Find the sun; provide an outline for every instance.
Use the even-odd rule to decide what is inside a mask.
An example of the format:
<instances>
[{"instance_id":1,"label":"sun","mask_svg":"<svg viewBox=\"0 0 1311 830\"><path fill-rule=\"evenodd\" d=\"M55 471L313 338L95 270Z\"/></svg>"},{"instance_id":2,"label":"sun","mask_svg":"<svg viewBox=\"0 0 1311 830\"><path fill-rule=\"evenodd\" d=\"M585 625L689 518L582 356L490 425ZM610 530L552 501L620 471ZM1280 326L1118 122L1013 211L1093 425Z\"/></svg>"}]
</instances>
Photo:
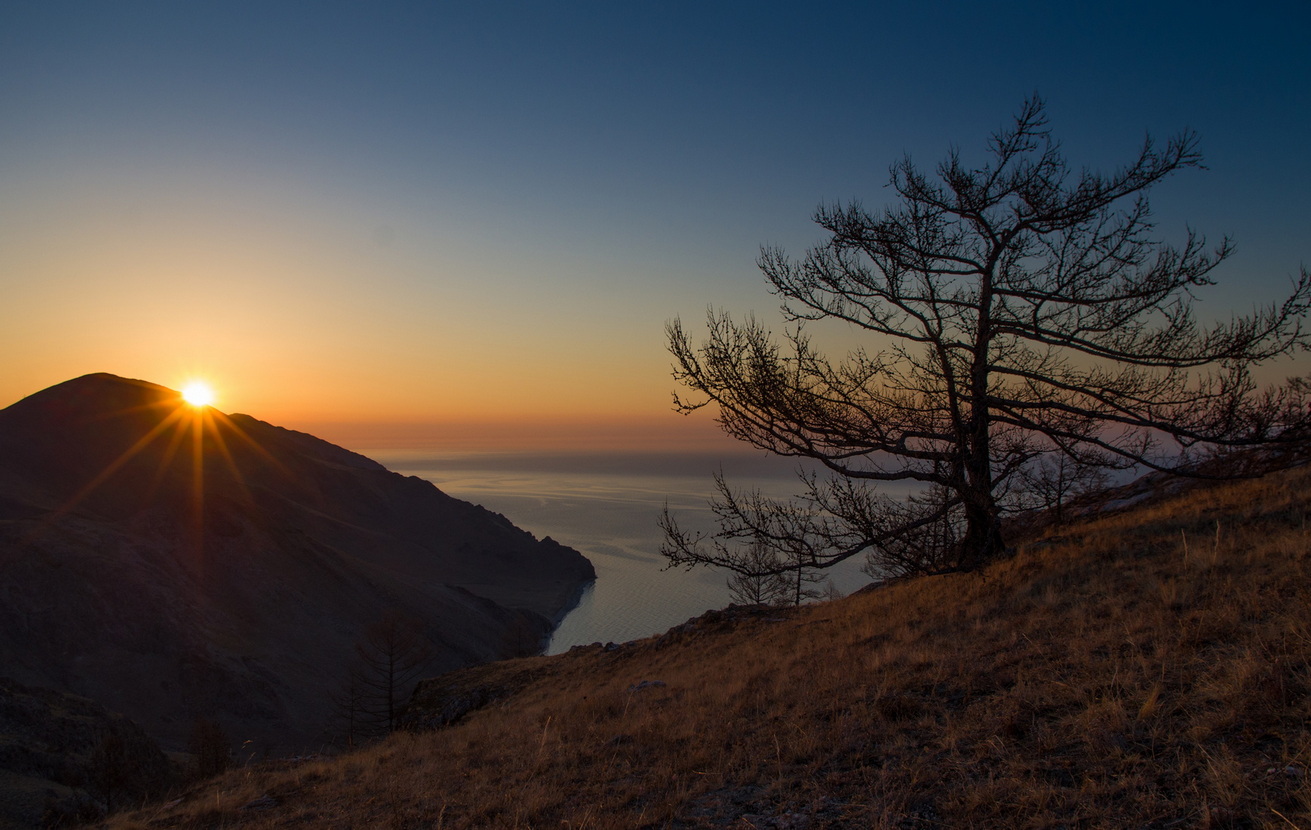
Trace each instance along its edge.
<instances>
[{"instance_id":1,"label":"sun","mask_svg":"<svg viewBox=\"0 0 1311 830\"><path fill-rule=\"evenodd\" d=\"M202 381L192 381L183 387L181 394L184 400L193 407L202 407L211 405L215 399L214 392L208 384Z\"/></svg>"}]
</instances>

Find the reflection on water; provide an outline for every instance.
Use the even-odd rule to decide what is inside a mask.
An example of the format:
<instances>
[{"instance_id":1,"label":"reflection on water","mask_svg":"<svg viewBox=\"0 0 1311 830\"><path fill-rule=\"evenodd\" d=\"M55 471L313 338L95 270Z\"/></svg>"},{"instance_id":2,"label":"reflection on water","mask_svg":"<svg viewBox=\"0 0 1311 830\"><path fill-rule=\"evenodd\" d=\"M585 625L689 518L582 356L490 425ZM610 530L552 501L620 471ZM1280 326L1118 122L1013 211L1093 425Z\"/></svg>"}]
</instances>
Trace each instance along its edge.
<instances>
[{"instance_id":1,"label":"reflection on water","mask_svg":"<svg viewBox=\"0 0 1311 830\"><path fill-rule=\"evenodd\" d=\"M791 463L757 455L726 458L700 455L614 454L600 455L576 454L526 455L469 454L436 456L418 451L378 450L364 452L390 469L428 479L450 495L485 506L540 538L548 536L585 554L594 564L598 579L557 629L547 652L556 654L576 645L597 642L621 642L660 633L706 611L732 602L722 571L699 568L689 572L664 570L658 516L666 503L688 527L709 530L714 523L705 502L712 489L712 473L721 467L730 479L777 496L791 495L798 487ZM852 562L830 574L839 590L850 591L869 581L858 571L860 562Z\"/></svg>"}]
</instances>

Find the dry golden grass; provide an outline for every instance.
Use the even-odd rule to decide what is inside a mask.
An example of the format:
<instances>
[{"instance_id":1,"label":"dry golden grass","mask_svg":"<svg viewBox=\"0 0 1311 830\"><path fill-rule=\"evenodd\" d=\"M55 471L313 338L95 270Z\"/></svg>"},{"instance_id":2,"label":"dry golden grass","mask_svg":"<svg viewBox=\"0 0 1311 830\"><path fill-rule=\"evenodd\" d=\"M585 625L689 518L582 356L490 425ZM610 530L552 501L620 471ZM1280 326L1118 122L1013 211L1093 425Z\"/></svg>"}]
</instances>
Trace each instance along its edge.
<instances>
[{"instance_id":1,"label":"dry golden grass","mask_svg":"<svg viewBox=\"0 0 1311 830\"><path fill-rule=\"evenodd\" d=\"M1300 470L1252 481L1209 487L1032 541L982 574L913 580L795 611L723 615L612 651L592 649L507 663L503 671L531 679L517 692L440 731L397 735L380 745L337 759L237 770L184 794L180 800L115 818L111 827L393 827L397 828L880 827L1249 827L1311 830L1311 611L1308 607L1311 472Z\"/></svg>"}]
</instances>

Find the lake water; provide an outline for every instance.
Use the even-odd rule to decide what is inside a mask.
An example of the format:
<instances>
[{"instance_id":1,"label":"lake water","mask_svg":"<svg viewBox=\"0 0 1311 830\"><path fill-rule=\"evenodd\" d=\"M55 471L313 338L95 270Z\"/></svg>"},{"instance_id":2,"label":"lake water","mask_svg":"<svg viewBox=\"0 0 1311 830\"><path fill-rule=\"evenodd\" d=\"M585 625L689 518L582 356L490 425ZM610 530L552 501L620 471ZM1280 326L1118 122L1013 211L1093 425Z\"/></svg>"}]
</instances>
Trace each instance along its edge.
<instances>
[{"instance_id":1,"label":"lake water","mask_svg":"<svg viewBox=\"0 0 1311 830\"><path fill-rule=\"evenodd\" d=\"M379 449L362 452L395 471L428 479L449 495L488 507L539 538L548 536L585 554L595 566L597 579L555 632L547 653L559 653L581 644L627 641L660 633L710 609L724 607L732 601L726 584L727 573L716 569L668 570L659 552L662 536L657 520L666 503L686 527L709 530L714 526L706 501L713 490L713 472L722 468L731 483L758 488L769 495L788 496L798 489L794 462L758 455L638 453L544 453L540 454L442 453L420 450ZM829 574L837 588L846 593L869 582L859 571L860 562L848 562Z\"/></svg>"}]
</instances>

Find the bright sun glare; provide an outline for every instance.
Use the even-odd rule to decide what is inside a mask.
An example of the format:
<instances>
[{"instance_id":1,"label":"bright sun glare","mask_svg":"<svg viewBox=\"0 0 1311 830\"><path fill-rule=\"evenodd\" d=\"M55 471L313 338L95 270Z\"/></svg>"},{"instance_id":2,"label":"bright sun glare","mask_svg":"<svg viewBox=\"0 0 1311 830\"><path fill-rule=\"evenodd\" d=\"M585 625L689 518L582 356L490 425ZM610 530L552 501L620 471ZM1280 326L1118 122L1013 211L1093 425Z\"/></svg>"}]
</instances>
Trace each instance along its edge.
<instances>
[{"instance_id":1,"label":"bright sun glare","mask_svg":"<svg viewBox=\"0 0 1311 830\"><path fill-rule=\"evenodd\" d=\"M215 399L214 393L210 386L202 381L194 381L187 384L182 390L182 397L189 404L195 407L209 406Z\"/></svg>"}]
</instances>

